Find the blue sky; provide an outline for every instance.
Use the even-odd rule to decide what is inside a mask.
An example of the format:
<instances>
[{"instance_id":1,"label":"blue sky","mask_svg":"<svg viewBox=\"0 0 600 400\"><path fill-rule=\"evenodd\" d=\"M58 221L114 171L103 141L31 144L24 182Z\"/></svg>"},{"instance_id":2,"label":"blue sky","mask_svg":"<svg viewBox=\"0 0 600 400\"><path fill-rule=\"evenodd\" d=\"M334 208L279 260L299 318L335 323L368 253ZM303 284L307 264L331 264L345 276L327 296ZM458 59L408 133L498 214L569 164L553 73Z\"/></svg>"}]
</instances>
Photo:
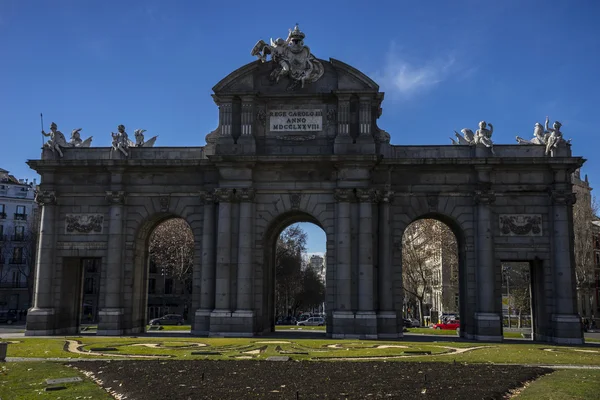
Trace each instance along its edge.
<instances>
[{"instance_id":1,"label":"blue sky","mask_svg":"<svg viewBox=\"0 0 600 400\"><path fill-rule=\"evenodd\" d=\"M249 53L257 40L284 37L296 21L307 35L305 41L317 58L336 58L357 67L378 82L386 94L379 126L391 133L393 144L447 144L454 130L473 129L482 118L495 125L494 142L515 144L515 135L531 138L535 121L544 122L545 117L563 122L564 137L573 139L572 153L588 159L583 171L589 175L592 186L600 187L600 163L597 156L600 140L597 126L600 59L600 1L585 1L393 1L211 2L189 1L91 1L68 0L46 1L0 0L0 111L2 152L0 166L21 178L34 178L36 174L27 167L24 160L39 158L41 143L39 114L43 112L46 131L53 120L66 135L74 128L83 128L82 138L93 135L93 146L110 146L110 132L123 123L129 132L143 127L149 136L159 135L157 146L204 146L204 136L217 126L217 109L210 96L212 87L230 72L253 60ZM325 251L324 234L317 228L310 230L309 252Z\"/></svg>"}]
</instances>

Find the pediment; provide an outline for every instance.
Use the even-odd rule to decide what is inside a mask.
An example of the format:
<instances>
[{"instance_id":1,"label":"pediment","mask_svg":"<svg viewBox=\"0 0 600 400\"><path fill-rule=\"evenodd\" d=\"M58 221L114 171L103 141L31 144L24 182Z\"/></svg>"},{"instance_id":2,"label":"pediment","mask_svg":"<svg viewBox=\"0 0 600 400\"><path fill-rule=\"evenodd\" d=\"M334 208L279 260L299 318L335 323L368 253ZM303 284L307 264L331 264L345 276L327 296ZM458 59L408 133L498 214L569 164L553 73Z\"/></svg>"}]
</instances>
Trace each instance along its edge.
<instances>
[{"instance_id":1,"label":"pediment","mask_svg":"<svg viewBox=\"0 0 600 400\"><path fill-rule=\"evenodd\" d=\"M323 65L325 72L320 79L292 92L285 90L288 85L286 77L279 82L275 83L268 78L273 68L273 60L263 63L258 60L245 65L229 74L213 87L214 93L218 95L242 95L251 94L278 95L283 94L287 95L302 94L329 94L335 91L354 92L379 92L379 86L366 75L357 69L341 61L330 58L329 61L319 60Z\"/></svg>"}]
</instances>

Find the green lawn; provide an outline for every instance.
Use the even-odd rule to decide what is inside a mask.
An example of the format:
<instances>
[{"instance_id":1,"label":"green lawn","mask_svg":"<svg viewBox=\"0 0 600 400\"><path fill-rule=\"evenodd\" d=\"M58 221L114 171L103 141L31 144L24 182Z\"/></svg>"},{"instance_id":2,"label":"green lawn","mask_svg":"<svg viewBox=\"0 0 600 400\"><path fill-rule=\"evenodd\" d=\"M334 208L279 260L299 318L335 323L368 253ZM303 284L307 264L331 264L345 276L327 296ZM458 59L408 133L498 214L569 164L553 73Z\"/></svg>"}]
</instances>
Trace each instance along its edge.
<instances>
[{"instance_id":1,"label":"green lawn","mask_svg":"<svg viewBox=\"0 0 600 400\"><path fill-rule=\"evenodd\" d=\"M244 359L249 358L259 360L276 355L287 355L296 360L320 360L343 359L359 360L369 358L409 361L451 361L475 363L491 362L495 363L600 365L600 348L588 346L556 346L524 342L520 343L500 343L496 344L469 342L435 342L334 340L328 339L317 340L309 339L220 338L136 337L105 337L83 336L85 337L27 338L11 339L8 348L8 357L79 358L101 358L112 359L125 356L182 359ZM69 343L77 352L66 351ZM425 356L414 352L431 352ZM217 354L202 354L208 352Z\"/></svg>"},{"instance_id":2,"label":"green lawn","mask_svg":"<svg viewBox=\"0 0 600 400\"><path fill-rule=\"evenodd\" d=\"M520 400L536 400L540 399L549 400L585 400L596 399L600 397L600 370L594 370L577 369L573 370L558 370L548 375L542 377L533 382L521 393L516 398Z\"/></svg>"},{"instance_id":3,"label":"green lawn","mask_svg":"<svg viewBox=\"0 0 600 400\"><path fill-rule=\"evenodd\" d=\"M0 368L0 399L5 400L27 400L44 398L45 399L113 399L108 393L74 369L65 366L58 363L48 362L21 362L17 363L4 363ZM44 380L51 379L73 377L81 377L83 381L79 382L49 385ZM52 387L64 385L65 389L56 391L45 391L46 387Z\"/></svg>"}]
</instances>

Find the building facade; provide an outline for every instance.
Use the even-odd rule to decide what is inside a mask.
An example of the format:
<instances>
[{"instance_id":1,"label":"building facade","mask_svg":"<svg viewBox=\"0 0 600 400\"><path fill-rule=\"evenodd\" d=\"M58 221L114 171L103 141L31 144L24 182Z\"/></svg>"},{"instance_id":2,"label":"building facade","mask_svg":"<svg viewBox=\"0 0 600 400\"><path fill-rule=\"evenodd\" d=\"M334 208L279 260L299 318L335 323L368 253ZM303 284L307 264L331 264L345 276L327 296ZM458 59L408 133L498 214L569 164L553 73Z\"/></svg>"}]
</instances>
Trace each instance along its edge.
<instances>
[{"instance_id":1,"label":"building facade","mask_svg":"<svg viewBox=\"0 0 600 400\"><path fill-rule=\"evenodd\" d=\"M296 222L311 222L325 230L327 241L326 334L333 338L402 338L402 234L411 223L422 218L436 218L450 227L458 241L461 336L477 340L502 340L500 267L503 260L525 261L533 264L534 339L560 343L583 343L573 281L572 172L583 164L583 159L572 155L570 145L563 141L549 151L537 144L503 145L491 143L491 131L483 121L473 143L467 137L452 145L428 146L391 145L389 134L377 126L384 95L373 80L342 61L316 59L304 45L304 34L296 26L286 43L270 45L260 40L251 52L261 58L234 71L212 88L219 113L219 126L206 136L205 147L148 147L132 145L121 125L111 148L66 146L57 152L58 141L48 144L39 159L27 163L43 177L36 199L42 206L34 305L28 312L26 335L64 334L78 331L82 258L100 258L99 334L118 335L142 332L146 325L149 275L148 238L154 228L166 219L177 217L185 219L193 232L195 247L192 299L192 334L215 336L253 336L274 331L275 242L283 229ZM278 54L276 61L267 61L267 54Z\"/></svg>"},{"instance_id":2,"label":"building facade","mask_svg":"<svg viewBox=\"0 0 600 400\"><path fill-rule=\"evenodd\" d=\"M22 317L30 306L33 289L33 277L35 250L37 210L37 206L34 200L36 188L35 181L30 183L24 180L15 178L6 170L0 168L0 310L14 310Z\"/></svg>"}]
</instances>

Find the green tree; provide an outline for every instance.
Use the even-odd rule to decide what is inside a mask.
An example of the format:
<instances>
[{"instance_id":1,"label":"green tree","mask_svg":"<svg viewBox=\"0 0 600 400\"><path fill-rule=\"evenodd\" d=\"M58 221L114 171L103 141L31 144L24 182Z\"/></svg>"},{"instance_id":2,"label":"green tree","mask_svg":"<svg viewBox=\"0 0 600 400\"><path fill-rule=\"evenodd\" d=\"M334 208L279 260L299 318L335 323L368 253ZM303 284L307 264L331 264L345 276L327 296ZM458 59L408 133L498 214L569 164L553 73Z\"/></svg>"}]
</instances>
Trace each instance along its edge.
<instances>
[{"instance_id":1,"label":"green tree","mask_svg":"<svg viewBox=\"0 0 600 400\"><path fill-rule=\"evenodd\" d=\"M276 251L276 277L275 281L276 285L275 289L276 293L276 311L278 315L294 315L300 306L298 295L302 290L303 279L302 266L302 255L306 248L307 234L301 229L299 225L291 225L282 232L277 240Z\"/></svg>"}]
</instances>

